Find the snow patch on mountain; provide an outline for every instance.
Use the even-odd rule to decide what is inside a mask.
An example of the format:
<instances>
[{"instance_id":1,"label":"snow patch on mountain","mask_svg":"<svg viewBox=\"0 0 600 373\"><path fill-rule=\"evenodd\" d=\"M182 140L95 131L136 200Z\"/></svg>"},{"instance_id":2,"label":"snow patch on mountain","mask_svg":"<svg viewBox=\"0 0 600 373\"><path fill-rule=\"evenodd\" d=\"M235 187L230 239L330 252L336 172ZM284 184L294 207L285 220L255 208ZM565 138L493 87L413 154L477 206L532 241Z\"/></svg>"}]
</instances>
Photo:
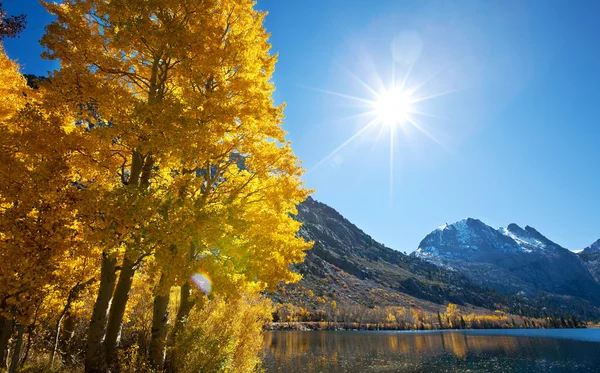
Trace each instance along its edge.
<instances>
[{"instance_id":1,"label":"snow patch on mountain","mask_svg":"<svg viewBox=\"0 0 600 373\"><path fill-rule=\"evenodd\" d=\"M507 227L500 227L499 232L506 236L511 238L522 250L523 252L530 253L538 249L543 250L546 246L543 242L536 238L528 234L526 235L519 235L512 231Z\"/></svg>"},{"instance_id":2,"label":"snow patch on mountain","mask_svg":"<svg viewBox=\"0 0 600 373\"><path fill-rule=\"evenodd\" d=\"M474 232L473 231L469 225L467 219L464 219L454 224L453 226L457 233L457 237L460 242L463 243L470 242L475 236Z\"/></svg>"}]
</instances>

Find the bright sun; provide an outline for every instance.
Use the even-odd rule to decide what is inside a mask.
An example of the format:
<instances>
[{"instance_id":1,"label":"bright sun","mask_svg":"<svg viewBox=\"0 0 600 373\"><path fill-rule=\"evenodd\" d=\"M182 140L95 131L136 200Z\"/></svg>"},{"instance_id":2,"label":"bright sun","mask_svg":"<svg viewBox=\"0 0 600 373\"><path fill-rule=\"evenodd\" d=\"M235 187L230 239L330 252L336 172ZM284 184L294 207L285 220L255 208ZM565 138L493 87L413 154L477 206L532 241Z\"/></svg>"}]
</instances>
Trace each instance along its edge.
<instances>
[{"instance_id":1,"label":"bright sun","mask_svg":"<svg viewBox=\"0 0 600 373\"><path fill-rule=\"evenodd\" d=\"M362 97L331 91L316 89L318 91L352 101L360 112L345 119L368 118L368 122L329 153L308 170L308 174L336 155L344 148L367 133L373 133L372 129L379 128L374 141L378 141L383 137L389 141L390 153L390 193L392 190L394 149L396 141L396 137L399 132L406 137L414 134L416 130L438 144L445 148L429 131L422 121L422 117L437 117L423 111L420 103L455 92L451 91L429 94L419 93L425 85L436 77L437 73L420 82L408 85L410 73L413 67L409 66L402 80L396 80L396 72L392 69L392 79L386 85L378 74L374 75L375 86L370 85L349 71L348 74L358 82L365 89L369 97Z\"/></svg>"},{"instance_id":2,"label":"bright sun","mask_svg":"<svg viewBox=\"0 0 600 373\"><path fill-rule=\"evenodd\" d=\"M374 103L374 108L377 118L387 125L401 125L406 121L411 110L411 97L408 93L394 87L393 89L387 90L380 94L378 98Z\"/></svg>"}]
</instances>

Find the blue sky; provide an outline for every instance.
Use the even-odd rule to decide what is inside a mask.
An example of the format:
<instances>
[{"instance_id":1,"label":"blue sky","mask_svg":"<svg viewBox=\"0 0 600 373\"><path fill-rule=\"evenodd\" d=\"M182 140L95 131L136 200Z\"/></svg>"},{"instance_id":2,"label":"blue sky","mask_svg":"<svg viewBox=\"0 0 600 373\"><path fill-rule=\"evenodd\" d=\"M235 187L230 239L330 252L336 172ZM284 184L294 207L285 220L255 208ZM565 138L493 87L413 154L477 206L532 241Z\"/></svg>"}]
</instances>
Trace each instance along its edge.
<instances>
[{"instance_id":1,"label":"blue sky","mask_svg":"<svg viewBox=\"0 0 600 373\"><path fill-rule=\"evenodd\" d=\"M258 8L270 12L265 25L272 34L271 43L280 56L274 79L277 88L275 100L287 103L285 127L296 152L307 169L306 186L316 189L315 198L333 207L374 238L392 248L412 252L426 234L442 224L473 216L496 228L511 223L533 226L555 242L576 251L600 239L600 24L596 22L600 1L353 1L346 0L308 1L258 0ZM407 122L392 126L372 125L335 154L331 153L370 122L362 102L331 93L373 100L374 96L363 83L379 93L394 80L398 86L407 77L404 87L412 89L422 84L412 97L424 99L411 107L422 114L410 115L418 127ZM20 39L5 41L9 56L18 59L26 73L43 74L54 67L51 62L39 60L41 49L37 43L50 19L35 0L10 0L3 3L9 13L28 13L29 25ZM390 158L390 135L394 139Z\"/></svg>"}]
</instances>

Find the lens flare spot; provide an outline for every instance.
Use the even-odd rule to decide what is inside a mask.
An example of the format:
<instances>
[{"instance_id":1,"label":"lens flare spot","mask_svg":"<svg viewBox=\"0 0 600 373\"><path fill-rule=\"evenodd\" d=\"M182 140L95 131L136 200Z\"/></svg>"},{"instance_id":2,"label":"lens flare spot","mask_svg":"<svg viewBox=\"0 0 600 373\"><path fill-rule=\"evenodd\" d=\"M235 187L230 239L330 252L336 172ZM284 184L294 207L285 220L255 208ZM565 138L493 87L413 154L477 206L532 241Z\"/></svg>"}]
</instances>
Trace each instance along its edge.
<instances>
[{"instance_id":1,"label":"lens flare spot","mask_svg":"<svg viewBox=\"0 0 600 373\"><path fill-rule=\"evenodd\" d=\"M208 274L204 273L196 273L191 276L191 280L194 285L201 291L206 295L208 295L211 291L212 285L212 281Z\"/></svg>"}]
</instances>

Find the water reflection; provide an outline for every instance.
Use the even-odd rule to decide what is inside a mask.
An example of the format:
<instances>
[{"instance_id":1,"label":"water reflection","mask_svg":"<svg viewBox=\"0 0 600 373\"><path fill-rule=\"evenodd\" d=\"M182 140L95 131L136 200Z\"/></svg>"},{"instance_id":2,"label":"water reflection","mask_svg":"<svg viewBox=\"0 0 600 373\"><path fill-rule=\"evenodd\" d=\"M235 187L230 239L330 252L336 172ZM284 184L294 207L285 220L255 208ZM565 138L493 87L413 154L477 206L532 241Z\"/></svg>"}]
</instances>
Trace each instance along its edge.
<instances>
[{"instance_id":1,"label":"water reflection","mask_svg":"<svg viewBox=\"0 0 600 373\"><path fill-rule=\"evenodd\" d=\"M454 332L401 333L391 332L302 332L287 331L265 333L264 366L268 372L304 373L317 372L482 372L600 372L600 343L551 338L534 338L530 336L490 335L473 335L468 333Z\"/></svg>"}]
</instances>

